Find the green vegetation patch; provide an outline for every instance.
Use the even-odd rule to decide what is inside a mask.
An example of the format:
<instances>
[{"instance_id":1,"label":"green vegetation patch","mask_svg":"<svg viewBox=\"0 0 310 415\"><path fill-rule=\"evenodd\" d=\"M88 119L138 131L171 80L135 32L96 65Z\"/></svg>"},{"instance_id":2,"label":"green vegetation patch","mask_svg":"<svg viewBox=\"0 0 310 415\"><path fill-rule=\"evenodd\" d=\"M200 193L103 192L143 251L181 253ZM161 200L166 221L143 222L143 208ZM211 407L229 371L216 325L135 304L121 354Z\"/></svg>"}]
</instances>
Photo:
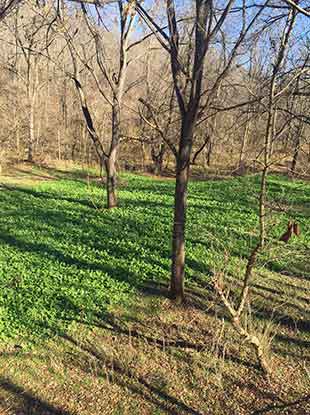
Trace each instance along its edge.
<instances>
[{"instance_id":1,"label":"green vegetation patch","mask_svg":"<svg viewBox=\"0 0 310 415\"><path fill-rule=\"evenodd\" d=\"M170 180L154 180L149 177L134 175L123 175L120 180L120 207L109 211L105 207L105 192L97 180L86 181L77 175L63 175L56 180L44 181L31 185L3 185L0 190L0 337L7 341L27 342L64 331L72 321L92 322L118 305L127 307L134 302L137 291L150 281L168 280L170 267L170 246L173 215L174 182ZM257 237L257 196L259 188L258 176L218 181L196 181L190 183L187 234L187 278L193 285L209 280L213 270L220 266L228 252L230 257L231 274L239 275L246 258ZM271 255L264 258L264 267L277 272L293 272L306 278L310 271L304 254L309 247L309 213L310 185L297 181L292 181L279 177L270 177L269 198L271 202L286 208L276 214L276 220L270 221L271 237L278 238L285 229L288 218L293 217L301 224L302 234L300 238L292 240L288 247L276 243Z\"/></svg>"}]
</instances>

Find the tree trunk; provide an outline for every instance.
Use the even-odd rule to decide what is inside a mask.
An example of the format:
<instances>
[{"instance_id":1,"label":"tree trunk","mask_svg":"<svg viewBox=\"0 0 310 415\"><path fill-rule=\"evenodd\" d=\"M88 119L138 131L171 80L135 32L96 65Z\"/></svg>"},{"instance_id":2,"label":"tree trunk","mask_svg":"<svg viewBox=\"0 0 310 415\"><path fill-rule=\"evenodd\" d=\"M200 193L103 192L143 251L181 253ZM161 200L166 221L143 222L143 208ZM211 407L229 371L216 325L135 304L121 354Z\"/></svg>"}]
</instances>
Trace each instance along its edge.
<instances>
[{"instance_id":1,"label":"tree trunk","mask_svg":"<svg viewBox=\"0 0 310 415\"><path fill-rule=\"evenodd\" d=\"M210 137L208 144L205 149L204 154L204 167L206 170L209 166L210 167L211 162L211 158L213 147L211 138Z\"/></svg>"},{"instance_id":2,"label":"tree trunk","mask_svg":"<svg viewBox=\"0 0 310 415\"><path fill-rule=\"evenodd\" d=\"M176 300L177 303L181 303L184 298L184 282L185 260L185 233L186 211L187 192L189 172L189 167L184 169L178 170L176 176L175 199L173 234L172 247L172 267L171 284L170 289L172 298Z\"/></svg>"},{"instance_id":3,"label":"tree trunk","mask_svg":"<svg viewBox=\"0 0 310 415\"><path fill-rule=\"evenodd\" d=\"M16 124L16 151L18 156L18 160L20 157L20 135L19 126L20 125Z\"/></svg>"},{"instance_id":4,"label":"tree trunk","mask_svg":"<svg viewBox=\"0 0 310 415\"><path fill-rule=\"evenodd\" d=\"M142 140L141 145L141 155L142 167L142 171L146 171L146 154L144 142Z\"/></svg>"},{"instance_id":5,"label":"tree trunk","mask_svg":"<svg viewBox=\"0 0 310 415\"><path fill-rule=\"evenodd\" d=\"M57 135L58 141L58 160L61 161L61 133L59 129L58 131L58 137Z\"/></svg>"},{"instance_id":6,"label":"tree trunk","mask_svg":"<svg viewBox=\"0 0 310 415\"><path fill-rule=\"evenodd\" d=\"M247 118L244 133L242 137L239 159L239 167L238 169L240 174L243 175L245 172L245 159L244 161L245 156L245 152L248 140L248 136L250 127L249 114L249 110L247 113Z\"/></svg>"},{"instance_id":7,"label":"tree trunk","mask_svg":"<svg viewBox=\"0 0 310 415\"><path fill-rule=\"evenodd\" d=\"M293 159L292 157L291 172L293 174L295 174L296 168L297 163L299 155L301 141L301 137L303 133L304 127L302 124L300 124L298 130L297 128L296 137L294 142Z\"/></svg>"},{"instance_id":8,"label":"tree trunk","mask_svg":"<svg viewBox=\"0 0 310 415\"><path fill-rule=\"evenodd\" d=\"M75 161L75 151L78 146L78 141L77 137L74 137L74 140L72 144L71 151L71 160L74 161ZM79 150L78 148L78 151L79 152L82 152L80 151Z\"/></svg>"},{"instance_id":9,"label":"tree trunk","mask_svg":"<svg viewBox=\"0 0 310 415\"><path fill-rule=\"evenodd\" d=\"M117 151L120 140L120 108L118 100L115 96L114 99L114 103L112 109L112 134L110 150L107 157L105 159L106 178L107 200L107 205L108 209L112 208L117 207L117 193L116 195L117 187L117 176L116 167Z\"/></svg>"},{"instance_id":10,"label":"tree trunk","mask_svg":"<svg viewBox=\"0 0 310 415\"><path fill-rule=\"evenodd\" d=\"M154 175L156 176L160 176L161 174L161 168L160 164L158 160L153 160L154 164Z\"/></svg>"},{"instance_id":11,"label":"tree trunk","mask_svg":"<svg viewBox=\"0 0 310 415\"><path fill-rule=\"evenodd\" d=\"M152 159L154 166L154 174L156 175L160 175L162 174L163 166L164 155L165 149L163 145L161 145L160 148L156 154L156 151L153 147L151 153Z\"/></svg>"},{"instance_id":12,"label":"tree trunk","mask_svg":"<svg viewBox=\"0 0 310 415\"><path fill-rule=\"evenodd\" d=\"M117 178L115 162L116 162L116 149L114 149L111 153L109 157L105 159L106 179L107 202L107 206L109 210L110 209L116 207L117 207L117 197L116 193L117 183Z\"/></svg>"},{"instance_id":13,"label":"tree trunk","mask_svg":"<svg viewBox=\"0 0 310 415\"><path fill-rule=\"evenodd\" d=\"M28 143L27 156L27 160L28 162L32 162L33 160L33 146L35 138L34 137L34 104L33 99L30 100L29 115L29 134Z\"/></svg>"},{"instance_id":14,"label":"tree trunk","mask_svg":"<svg viewBox=\"0 0 310 415\"><path fill-rule=\"evenodd\" d=\"M171 296L179 305L184 299L184 285L185 263L185 229L186 219L187 193L189 174L190 159L192 144L192 135L193 127L195 120L188 117L185 117L182 128L179 152L177 160L175 196L174 217L172 247L172 260L171 279L170 290Z\"/></svg>"}]
</instances>

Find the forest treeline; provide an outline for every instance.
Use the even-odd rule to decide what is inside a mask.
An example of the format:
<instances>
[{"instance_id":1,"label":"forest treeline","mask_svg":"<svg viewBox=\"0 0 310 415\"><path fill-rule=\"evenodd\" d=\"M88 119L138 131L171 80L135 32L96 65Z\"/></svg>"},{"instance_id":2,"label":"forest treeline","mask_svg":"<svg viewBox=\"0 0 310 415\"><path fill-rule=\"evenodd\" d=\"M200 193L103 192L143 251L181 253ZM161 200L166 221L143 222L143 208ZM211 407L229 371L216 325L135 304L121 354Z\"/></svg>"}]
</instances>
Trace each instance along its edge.
<instances>
[{"instance_id":1,"label":"forest treeline","mask_svg":"<svg viewBox=\"0 0 310 415\"><path fill-rule=\"evenodd\" d=\"M169 54L160 43L159 35L150 30L139 15L127 18L125 25L130 25L128 35L123 31L119 11L114 3L96 11L90 6L83 6L78 2L48 2L25 1L1 22L0 35L1 60L1 163L11 159L46 161L54 159L84 162L97 162L98 156L96 146L90 138L73 77L77 77L86 100L94 129L103 148L98 153L110 151L113 124L113 96L121 94L121 117L114 109L114 115L118 118L120 142L117 159L118 168L145 169L160 174L163 169L174 166L173 145L177 144L181 128L181 119L173 84ZM243 12L241 5L235 5L218 32L210 41L204 58L205 64L201 90L201 101L195 129L194 158L193 163L203 168L220 165L234 171L242 171L250 167L259 168L265 136L269 87L272 74L273 60L281 39L281 31L289 6L278 0L279 5L266 6L250 27L246 27L260 8L249 5ZM307 175L310 157L309 126L309 40L304 16L296 23L277 82L279 90L276 97L277 116L273 145L276 165L284 165L288 170ZM191 70L193 51L193 6L190 2L180 9L180 47L179 56L185 73ZM150 8L154 19L165 28L165 5L159 3ZM191 81L186 78L182 87L186 89ZM115 91L115 86L123 91ZM247 30L242 39L240 35Z\"/></svg>"}]
</instances>

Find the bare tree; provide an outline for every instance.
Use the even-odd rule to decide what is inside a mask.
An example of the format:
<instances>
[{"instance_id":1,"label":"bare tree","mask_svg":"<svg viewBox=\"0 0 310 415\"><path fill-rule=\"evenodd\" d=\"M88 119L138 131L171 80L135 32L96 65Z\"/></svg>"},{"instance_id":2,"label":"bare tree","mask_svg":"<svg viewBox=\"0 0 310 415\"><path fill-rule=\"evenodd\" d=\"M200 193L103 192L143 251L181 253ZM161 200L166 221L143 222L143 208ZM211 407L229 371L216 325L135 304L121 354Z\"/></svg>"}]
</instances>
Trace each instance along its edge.
<instances>
[{"instance_id":1,"label":"bare tree","mask_svg":"<svg viewBox=\"0 0 310 415\"><path fill-rule=\"evenodd\" d=\"M285 59L286 52L289 45L289 41L296 19L296 10L292 8L289 13L285 27L281 37L280 44L273 65L272 73L269 88L267 108L267 118L265 138L263 153L263 165L261 182L260 199L259 205L260 209L259 215L260 219L260 244L262 248L266 238L265 220L266 212L265 206L266 202L267 180L267 175L271 165L272 145L276 135L276 120L277 114L276 101L284 90L278 91L277 88L277 80L279 72Z\"/></svg>"},{"instance_id":2,"label":"bare tree","mask_svg":"<svg viewBox=\"0 0 310 415\"><path fill-rule=\"evenodd\" d=\"M251 30L256 20L264 8L263 4L251 19L246 19L230 52L229 57L213 86L208 92L207 97L201 109L200 104L204 95L203 87L204 69L207 53L227 19L234 4L234 0L228 1L224 9L218 12L211 0L195 0L192 22L192 29L188 31L191 40L187 44L190 50L184 54L184 43L181 37L181 33L183 18L177 19L177 8L174 0L168 0L166 8L169 34L160 27L141 5L137 4L136 8L141 18L150 28L164 48L169 53L175 94L179 109L180 117L180 136L174 152L176 156L176 180L172 250L172 263L170 289L172 298L181 303L184 297L185 245L185 231L187 196L187 190L190 172L190 166L192 161L195 138L195 128L198 120L202 115L211 99L218 90L222 80L227 74L236 57L238 49ZM208 142L208 135L202 145L197 151L201 152ZM240 10L244 12L246 3Z\"/></svg>"},{"instance_id":3,"label":"bare tree","mask_svg":"<svg viewBox=\"0 0 310 415\"><path fill-rule=\"evenodd\" d=\"M81 6L86 24L95 46L95 58L101 75L105 81L107 89L101 84L96 71L87 58L78 52L78 48L74 44L74 34L70 35L66 30L66 38L70 49L74 70L72 77L80 98L81 107L90 137L92 140L99 158L101 165L105 167L106 175L107 203L108 208L112 208L117 206L117 176L116 167L117 155L121 139L121 112L124 95L126 91L125 86L129 61L129 53L131 46L129 43L131 33L134 27L136 17L134 10L130 5L124 5L123 1L119 0L117 4L119 23L119 37L117 65L114 69L110 67L110 58L106 56L104 41L101 29L93 24L83 3ZM108 149L105 148L96 130L86 98L82 84L79 78L78 68L78 64L82 64L92 75L102 96L105 101L111 107L111 137Z\"/></svg>"},{"instance_id":4,"label":"bare tree","mask_svg":"<svg viewBox=\"0 0 310 415\"><path fill-rule=\"evenodd\" d=\"M24 87L27 103L28 125L28 132L27 161L33 162L33 148L35 141L35 109L36 103L40 89L48 82L48 79L42 79L40 75L40 65L44 57L44 52L46 48L45 35L46 19L48 11L44 12L39 7L31 3L27 3L22 16L17 8L14 18L8 22L4 21L3 23L15 42L15 51L16 55L12 63L7 63L6 68L14 73L19 79ZM10 43L10 39L7 39L8 43Z\"/></svg>"},{"instance_id":5,"label":"bare tree","mask_svg":"<svg viewBox=\"0 0 310 415\"><path fill-rule=\"evenodd\" d=\"M276 101L283 89L278 90L278 77L285 60L285 56L296 19L297 13L295 9L291 9L288 14L272 65L272 72L269 86L269 90L267 106L267 114L265 138L263 150L263 160L259 201L259 235L258 242L249 256L244 274L241 292L237 306L234 306L233 302L225 291L224 287L223 274L219 274L215 275L214 284L216 290L229 316L232 325L242 338L254 347L258 360L263 371L268 377L271 375L271 368L267 358L262 341L256 334L250 331L245 323L242 319L242 315L245 311L246 305L249 304L249 294L250 286L258 256L261 252L265 245L266 233L265 218L266 220L266 205L267 177L271 164L272 148L272 144L276 134L276 118L277 114Z\"/></svg>"}]
</instances>

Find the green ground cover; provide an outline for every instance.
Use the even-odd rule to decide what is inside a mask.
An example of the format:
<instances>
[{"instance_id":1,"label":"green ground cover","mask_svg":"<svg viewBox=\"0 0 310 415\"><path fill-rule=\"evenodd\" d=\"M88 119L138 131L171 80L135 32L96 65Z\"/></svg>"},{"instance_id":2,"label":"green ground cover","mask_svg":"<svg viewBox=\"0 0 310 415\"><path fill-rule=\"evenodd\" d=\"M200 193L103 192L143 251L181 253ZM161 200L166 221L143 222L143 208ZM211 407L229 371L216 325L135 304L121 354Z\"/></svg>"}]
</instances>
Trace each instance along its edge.
<instances>
[{"instance_id":1,"label":"green ground cover","mask_svg":"<svg viewBox=\"0 0 310 415\"><path fill-rule=\"evenodd\" d=\"M24 351L38 350L58 338L64 339L79 324L95 327L106 321L121 308L124 316L124 333L132 320L139 318L145 322L160 315L166 297L153 295L150 288L165 286L169 278L171 229L174 186L173 180L130 174L121 174L119 195L120 207L110 211L105 209L104 193L98 180L82 170L75 169L69 172L46 168L34 168L17 175L18 180L7 177L0 179L0 334L3 350L14 346ZM253 321L271 325L276 336L275 349L296 363L296 354L304 362L309 343L310 316L308 311L310 286L310 183L272 175L269 179L268 203L273 209L267 220L269 229L268 248L260 257L253 282ZM207 313L214 301L209 299L212 275L225 267L228 284L238 291L238 281L242 276L247 256L257 240L258 219L257 214L258 176L223 180L192 181L189 188L187 235L187 276L188 298L195 300L200 312L208 314L209 326L217 327L221 319L220 306L216 303L212 312ZM299 223L302 231L299 238L295 237L286 245L278 241L290 218ZM139 413L156 413L156 403L146 407L140 402ZM297 394L306 388L299 373L300 389L294 384ZM133 413L130 404L116 413ZM149 321L146 331L157 332ZM175 413L190 413L181 406ZM174 310L172 320L179 320L178 312ZM205 398L201 397L201 403L193 398L200 409ZM97 413L79 409L77 413ZM143 312L136 305L143 301ZM14 354L13 366L19 361ZM172 408L177 404L170 402L168 406ZM182 354L176 360L185 358ZM209 413L204 410L195 413ZM28 387L34 388L35 382Z\"/></svg>"}]
</instances>

